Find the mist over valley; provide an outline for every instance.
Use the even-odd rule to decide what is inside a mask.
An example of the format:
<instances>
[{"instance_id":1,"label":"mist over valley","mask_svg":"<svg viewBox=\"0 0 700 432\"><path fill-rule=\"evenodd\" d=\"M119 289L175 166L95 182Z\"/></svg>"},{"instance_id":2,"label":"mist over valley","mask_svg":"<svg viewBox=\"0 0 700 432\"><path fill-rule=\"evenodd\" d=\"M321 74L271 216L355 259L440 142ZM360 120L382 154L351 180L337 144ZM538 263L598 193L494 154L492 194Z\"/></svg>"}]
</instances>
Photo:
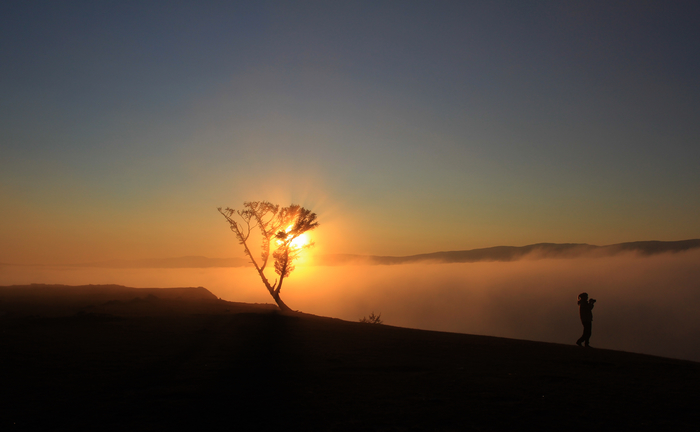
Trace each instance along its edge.
<instances>
[{"instance_id":1,"label":"mist over valley","mask_svg":"<svg viewBox=\"0 0 700 432\"><path fill-rule=\"evenodd\" d=\"M358 261L345 265L299 265L283 291L286 301L293 309L313 314L355 321L373 312L380 313L386 325L572 344L581 333L576 296L585 291L598 300L594 309L592 346L700 361L700 348L692 341L700 339L700 317L695 309L700 302L700 251L695 248L683 251L646 254L628 250L611 256L587 255L564 259L551 257L508 261L484 261L468 263L437 263L430 261L397 265L365 265ZM233 302L270 303L270 298L255 273L248 267L156 268L48 266L19 266L3 265L0 269L0 286L35 283L78 285L97 284L116 284L133 287L205 287L217 297Z\"/></svg>"}]
</instances>

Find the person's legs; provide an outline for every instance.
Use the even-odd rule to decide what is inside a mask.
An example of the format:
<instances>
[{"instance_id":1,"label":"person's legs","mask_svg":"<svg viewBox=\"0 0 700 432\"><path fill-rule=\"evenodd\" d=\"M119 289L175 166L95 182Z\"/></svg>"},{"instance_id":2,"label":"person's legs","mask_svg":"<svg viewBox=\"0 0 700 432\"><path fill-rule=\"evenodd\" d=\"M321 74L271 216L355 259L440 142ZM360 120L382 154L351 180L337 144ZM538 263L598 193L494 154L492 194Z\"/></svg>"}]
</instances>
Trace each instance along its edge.
<instances>
[{"instance_id":1,"label":"person's legs","mask_svg":"<svg viewBox=\"0 0 700 432\"><path fill-rule=\"evenodd\" d=\"M586 322L588 323L584 323L584 333L582 337L583 337L585 345L587 348L589 345L589 340L591 336L592 330L592 322Z\"/></svg>"},{"instance_id":2,"label":"person's legs","mask_svg":"<svg viewBox=\"0 0 700 432\"><path fill-rule=\"evenodd\" d=\"M590 322L584 322L582 323L584 328L582 336L577 340L576 344L580 346L583 342L587 347L589 344L589 340L591 335L592 327L592 323Z\"/></svg>"}]
</instances>

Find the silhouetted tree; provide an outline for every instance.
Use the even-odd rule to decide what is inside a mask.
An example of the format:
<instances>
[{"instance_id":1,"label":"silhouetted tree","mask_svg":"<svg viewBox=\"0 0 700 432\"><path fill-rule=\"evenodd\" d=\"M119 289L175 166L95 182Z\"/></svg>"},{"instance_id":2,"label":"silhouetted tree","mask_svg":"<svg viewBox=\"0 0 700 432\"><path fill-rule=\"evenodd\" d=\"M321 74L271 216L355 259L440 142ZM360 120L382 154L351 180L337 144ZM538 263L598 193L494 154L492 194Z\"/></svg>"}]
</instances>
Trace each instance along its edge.
<instances>
[{"instance_id":1,"label":"silhouetted tree","mask_svg":"<svg viewBox=\"0 0 700 432\"><path fill-rule=\"evenodd\" d=\"M295 245L294 241L306 232L315 228L319 225L316 214L298 205L283 207L264 201L257 201L243 203L244 209L239 211L229 208L223 210L219 206L217 210L225 217L239 242L244 247L244 251L251 261L267 289L280 309L287 311L292 310L280 299L280 292L284 281L295 268L293 264L294 260L298 258L302 250L311 247L313 243L302 245ZM254 257L249 246L249 241L252 231L257 228L261 236L261 258L259 263ZM272 244L275 273L280 277L271 284L265 274L265 270L270 256Z\"/></svg>"}]
</instances>

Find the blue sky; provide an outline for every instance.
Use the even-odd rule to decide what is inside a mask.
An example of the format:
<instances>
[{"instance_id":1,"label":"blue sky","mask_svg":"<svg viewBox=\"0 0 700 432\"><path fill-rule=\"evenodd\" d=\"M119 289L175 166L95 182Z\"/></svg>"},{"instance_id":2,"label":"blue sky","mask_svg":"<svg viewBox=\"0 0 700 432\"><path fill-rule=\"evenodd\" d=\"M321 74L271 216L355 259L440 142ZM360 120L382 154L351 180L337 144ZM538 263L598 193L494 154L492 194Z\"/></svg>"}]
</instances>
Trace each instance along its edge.
<instances>
[{"instance_id":1,"label":"blue sky","mask_svg":"<svg viewBox=\"0 0 700 432\"><path fill-rule=\"evenodd\" d=\"M580 242L600 244L639 240L675 240L700 237L700 169L700 88L699 5L694 2L422 2L354 2L344 5L324 2L9 2L0 5L0 189L2 220L0 262L59 262L186 255L239 256L235 242L215 208L259 199L306 205L320 214L322 226L315 234L319 251L394 255L535 242Z\"/></svg>"}]
</instances>

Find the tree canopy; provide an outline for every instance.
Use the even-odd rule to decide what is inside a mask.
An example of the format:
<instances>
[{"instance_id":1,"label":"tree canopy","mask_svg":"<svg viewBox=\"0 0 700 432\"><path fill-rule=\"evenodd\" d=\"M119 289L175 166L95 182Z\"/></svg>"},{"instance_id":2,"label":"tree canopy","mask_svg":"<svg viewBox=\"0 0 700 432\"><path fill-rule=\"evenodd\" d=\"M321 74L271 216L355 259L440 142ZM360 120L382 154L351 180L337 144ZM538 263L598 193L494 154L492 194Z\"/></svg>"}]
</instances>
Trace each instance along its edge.
<instances>
[{"instance_id":1,"label":"tree canopy","mask_svg":"<svg viewBox=\"0 0 700 432\"><path fill-rule=\"evenodd\" d=\"M299 242L304 234L318 226L317 215L309 210L295 204L284 207L265 201L244 202L242 211L229 208L223 209L220 206L217 210L226 218L231 230L236 236L267 289L281 310L292 310L280 299L280 294L285 278L289 277L295 267L293 263L300 255L303 250L314 245L310 242ZM261 242L259 261L250 249L251 235L256 229L259 233ZM274 269L279 278L271 284L265 273L270 256L271 250L274 263Z\"/></svg>"}]
</instances>

